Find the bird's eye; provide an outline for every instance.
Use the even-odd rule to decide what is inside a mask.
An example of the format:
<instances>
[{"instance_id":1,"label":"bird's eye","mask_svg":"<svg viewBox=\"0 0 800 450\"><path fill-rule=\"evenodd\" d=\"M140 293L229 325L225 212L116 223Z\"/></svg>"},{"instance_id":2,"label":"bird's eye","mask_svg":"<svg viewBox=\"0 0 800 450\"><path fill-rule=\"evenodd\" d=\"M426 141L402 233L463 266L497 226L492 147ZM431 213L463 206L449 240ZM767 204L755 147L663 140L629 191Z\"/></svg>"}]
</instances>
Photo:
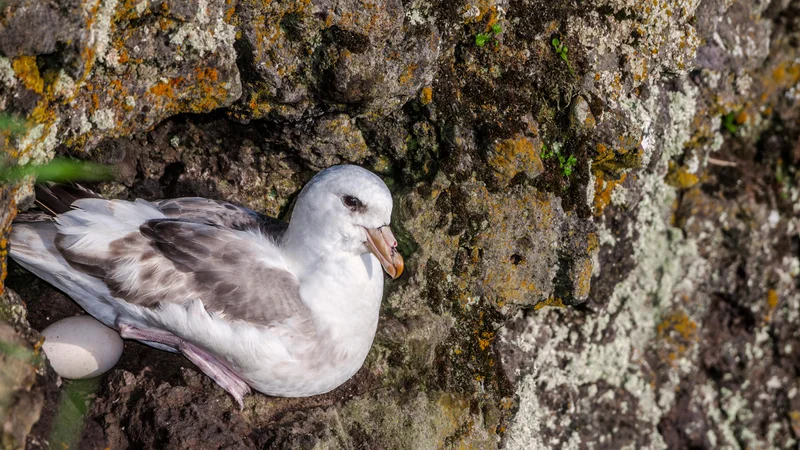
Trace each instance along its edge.
<instances>
[{"instance_id":1,"label":"bird's eye","mask_svg":"<svg viewBox=\"0 0 800 450\"><path fill-rule=\"evenodd\" d=\"M349 195L342 196L342 201L345 206L352 210L359 210L364 208L364 204L357 198Z\"/></svg>"}]
</instances>

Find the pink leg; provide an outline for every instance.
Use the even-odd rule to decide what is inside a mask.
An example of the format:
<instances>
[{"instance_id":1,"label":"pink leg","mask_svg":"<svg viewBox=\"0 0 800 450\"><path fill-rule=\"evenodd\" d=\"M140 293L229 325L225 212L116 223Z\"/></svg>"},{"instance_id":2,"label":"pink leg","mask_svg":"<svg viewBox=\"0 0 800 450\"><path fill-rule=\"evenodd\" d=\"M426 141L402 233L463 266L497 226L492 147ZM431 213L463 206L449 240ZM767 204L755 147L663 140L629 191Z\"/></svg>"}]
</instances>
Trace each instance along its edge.
<instances>
[{"instance_id":1,"label":"pink leg","mask_svg":"<svg viewBox=\"0 0 800 450\"><path fill-rule=\"evenodd\" d=\"M120 336L125 339L132 339L157 343L172 347L177 350L178 350L182 340L176 336L170 333L162 331L140 329L117 320L115 323L119 331Z\"/></svg>"},{"instance_id":2,"label":"pink leg","mask_svg":"<svg viewBox=\"0 0 800 450\"><path fill-rule=\"evenodd\" d=\"M248 384L225 364L208 352L168 332L157 330L145 330L129 325L118 320L116 324L122 338L153 342L163 344L177 349L203 372L215 381L219 386L232 395L240 407L244 410L243 397L251 392Z\"/></svg>"},{"instance_id":3,"label":"pink leg","mask_svg":"<svg viewBox=\"0 0 800 450\"><path fill-rule=\"evenodd\" d=\"M251 391L249 385L236 374L224 363L206 351L190 343L183 341L178 349L193 363L216 382L219 386L232 395L237 402L242 411L244 408L243 398Z\"/></svg>"}]
</instances>

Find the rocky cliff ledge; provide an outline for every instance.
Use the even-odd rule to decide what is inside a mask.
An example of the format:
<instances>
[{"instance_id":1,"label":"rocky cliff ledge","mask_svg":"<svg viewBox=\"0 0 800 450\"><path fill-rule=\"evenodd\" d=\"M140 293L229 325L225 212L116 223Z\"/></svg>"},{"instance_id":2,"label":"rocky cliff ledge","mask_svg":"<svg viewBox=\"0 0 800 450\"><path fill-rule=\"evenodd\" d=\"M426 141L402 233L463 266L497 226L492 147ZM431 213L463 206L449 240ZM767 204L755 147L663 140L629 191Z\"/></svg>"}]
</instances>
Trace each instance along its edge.
<instances>
[{"instance_id":1,"label":"rocky cliff ledge","mask_svg":"<svg viewBox=\"0 0 800 450\"><path fill-rule=\"evenodd\" d=\"M794 0L547 1L543 0L1 0L0 5L0 109L25 123L1 129L7 163L43 163L60 154L116 165L117 180L93 186L107 196L132 199L199 195L236 202L274 216L285 217L298 190L320 168L348 161L381 173L395 196L397 232L408 273L388 285L376 341L366 365L350 382L330 394L302 400L249 396L241 413L226 395L184 359L128 342L119 367L95 382L78 387L88 395L72 397L38 356L36 329L80 310L61 294L9 262L0 315L15 328L0 327L4 376L0 382L1 443L7 447L60 448L65 410L77 410L74 440L82 448L711 448L788 448L800 440L800 174L800 2ZM31 204L31 184L5 186L0 194L0 221L6 234L16 210Z\"/></svg>"}]
</instances>

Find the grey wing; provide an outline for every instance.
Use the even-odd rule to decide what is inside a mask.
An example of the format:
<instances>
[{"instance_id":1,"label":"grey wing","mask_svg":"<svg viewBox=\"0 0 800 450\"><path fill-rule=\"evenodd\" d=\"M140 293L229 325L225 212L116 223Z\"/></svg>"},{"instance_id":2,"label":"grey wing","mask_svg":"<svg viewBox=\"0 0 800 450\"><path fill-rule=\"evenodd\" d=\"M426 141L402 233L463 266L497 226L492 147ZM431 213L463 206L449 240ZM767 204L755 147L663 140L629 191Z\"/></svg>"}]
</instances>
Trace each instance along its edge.
<instances>
[{"instance_id":1,"label":"grey wing","mask_svg":"<svg viewBox=\"0 0 800 450\"><path fill-rule=\"evenodd\" d=\"M154 203L159 210L167 217L186 220L194 222L207 224L234 230L247 231L259 231L276 240L280 238L288 227L288 223L265 216L245 207L238 206L227 202L197 197L186 197L182 198L164 200Z\"/></svg>"},{"instance_id":2,"label":"grey wing","mask_svg":"<svg viewBox=\"0 0 800 450\"><path fill-rule=\"evenodd\" d=\"M299 282L284 266L279 252L273 242L249 233L240 233L215 226L178 219L147 219L137 230L111 242L103 253L93 250L73 234L58 234L55 245L72 267L104 280L113 296L139 306L155 307L163 303L186 303L200 298L206 310L214 312L229 320L240 320L262 325L272 325L293 318L310 324L310 313L300 297Z\"/></svg>"}]
</instances>

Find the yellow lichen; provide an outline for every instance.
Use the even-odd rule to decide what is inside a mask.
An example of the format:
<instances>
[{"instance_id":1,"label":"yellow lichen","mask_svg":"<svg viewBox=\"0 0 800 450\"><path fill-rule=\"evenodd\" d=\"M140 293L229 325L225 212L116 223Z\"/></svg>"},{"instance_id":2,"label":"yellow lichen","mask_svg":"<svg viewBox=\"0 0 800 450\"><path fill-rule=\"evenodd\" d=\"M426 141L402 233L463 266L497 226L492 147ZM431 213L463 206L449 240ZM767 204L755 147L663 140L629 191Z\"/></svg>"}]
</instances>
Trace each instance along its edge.
<instances>
[{"instance_id":1,"label":"yellow lichen","mask_svg":"<svg viewBox=\"0 0 800 450\"><path fill-rule=\"evenodd\" d=\"M792 410L788 414L790 420L791 426L795 435L795 436L800 435L800 411Z\"/></svg>"},{"instance_id":2,"label":"yellow lichen","mask_svg":"<svg viewBox=\"0 0 800 450\"><path fill-rule=\"evenodd\" d=\"M697 339L697 324L689 318L685 312L681 311L678 311L668 314L663 321L657 327L657 333L660 339L665 343L665 347L662 353L662 357L665 357L668 362L672 363L684 354Z\"/></svg>"},{"instance_id":3,"label":"yellow lichen","mask_svg":"<svg viewBox=\"0 0 800 450\"><path fill-rule=\"evenodd\" d=\"M420 101L422 105L429 105L432 101L432 89L430 86L426 86L421 90L420 97Z\"/></svg>"},{"instance_id":4,"label":"yellow lichen","mask_svg":"<svg viewBox=\"0 0 800 450\"><path fill-rule=\"evenodd\" d=\"M38 94L42 94L44 90L44 81L40 75L35 56L20 56L12 60L12 67L16 75L22 82L26 89L30 90Z\"/></svg>"},{"instance_id":5,"label":"yellow lichen","mask_svg":"<svg viewBox=\"0 0 800 450\"><path fill-rule=\"evenodd\" d=\"M669 170L665 178L665 182L670 185L682 189L686 189L695 185L699 182L699 178L696 174L688 172L687 168L684 166L678 165L671 161L669 163Z\"/></svg>"},{"instance_id":6,"label":"yellow lichen","mask_svg":"<svg viewBox=\"0 0 800 450\"><path fill-rule=\"evenodd\" d=\"M538 303L534 306L534 310L539 310L545 307L549 306L562 308L566 307L562 299L554 296L552 296Z\"/></svg>"},{"instance_id":7,"label":"yellow lichen","mask_svg":"<svg viewBox=\"0 0 800 450\"><path fill-rule=\"evenodd\" d=\"M494 338L495 334L494 332L483 331L478 338L478 342L479 348L483 351L487 349L491 344Z\"/></svg>"},{"instance_id":8,"label":"yellow lichen","mask_svg":"<svg viewBox=\"0 0 800 450\"><path fill-rule=\"evenodd\" d=\"M592 170L595 180L594 211L597 216L601 215L603 211L611 202L611 196L615 187L623 183L626 178L626 173L629 169L640 167L643 155L643 151L638 140L620 134L619 139L619 147L614 148L603 143L596 143L596 154L593 159Z\"/></svg>"},{"instance_id":9,"label":"yellow lichen","mask_svg":"<svg viewBox=\"0 0 800 450\"><path fill-rule=\"evenodd\" d=\"M9 214L8 214L4 223L0 226L1 236L8 236L11 228L11 224L16 215L17 211L16 204L14 198L16 188L11 188L9 195L10 199L10 203L8 207ZM4 291L4 282L7 276L8 241L5 237L0 242L0 261L3 261L0 265L0 295L3 295Z\"/></svg>"}]
</instances>

